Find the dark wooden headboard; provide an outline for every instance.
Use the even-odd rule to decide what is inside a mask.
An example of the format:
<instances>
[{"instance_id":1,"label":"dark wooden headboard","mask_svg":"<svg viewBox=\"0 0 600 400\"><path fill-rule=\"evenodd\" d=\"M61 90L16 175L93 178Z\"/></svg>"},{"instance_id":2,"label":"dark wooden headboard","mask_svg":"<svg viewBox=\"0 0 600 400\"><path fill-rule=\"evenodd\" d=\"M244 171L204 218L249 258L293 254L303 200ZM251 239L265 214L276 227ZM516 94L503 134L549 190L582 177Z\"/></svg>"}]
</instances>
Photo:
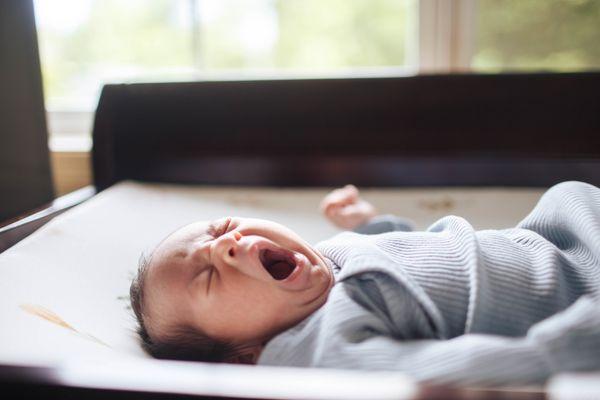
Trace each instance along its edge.
<instances>
[{"instance_id":1,"label":"dark wooden headboard","mask_svg":"<svg viewBox=\"0 0 600 400\"><path fill-rule=\"evenodd\" d=\"M95 118L93 160L95 184L101 190L123 179L168 182L219 184L306 186L337 185L351 182L363 186L444 185L482 185L547 186L560 181L574 179L600 184L600 73L549 74L478 74L367 78L184 82L105 85Z\"/></svg>"}]
</instances>

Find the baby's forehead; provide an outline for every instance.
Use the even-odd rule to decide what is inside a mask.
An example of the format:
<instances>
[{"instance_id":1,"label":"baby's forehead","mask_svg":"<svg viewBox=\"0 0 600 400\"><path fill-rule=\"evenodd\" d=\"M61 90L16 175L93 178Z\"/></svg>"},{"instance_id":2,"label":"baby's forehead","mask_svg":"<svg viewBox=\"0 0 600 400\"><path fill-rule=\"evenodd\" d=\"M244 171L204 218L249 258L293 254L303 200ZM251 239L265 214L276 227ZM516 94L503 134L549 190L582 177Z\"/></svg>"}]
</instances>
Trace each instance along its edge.
<instances>
[{"instance_id":1,"label":"baby's forehead","mask_svg":"<svg viewBox=\"0 0 600 400\"><path fill-rule=\"evenodd\" d=\"M199 221L180 227L165 237L156 247L154 253L159 253L171 250L178 247L182 247L193 241L201 239L208 234L208 230L210 225L210 221Z\"/></svg>"},{"instance_id":2,"label":"baby's forehead","mask_svg":"<svg viewBox=\"0 0 600 400\"><path fill-rule=\"evenodd\" d=\"M148 269L150 274L155 274L157 270L160 270L171 265L177 264L177 262L187 256L190 246L194 241L206 239L207 232L210 223L206 221L201 221L186 225L176 230L163 239L155 248L151 255Z\"/></svg>"},{"instance_id":3,"label":"baby's forehead","mask_svg":"<svg viewBox=\"0 0 600 400\"><path fill-rule=\"evenodd\" d=\"M151 255L145 280L146 291L149 303L154 305L151 308L159 307L160 310L166 307L165 302L169 303L173 300L172 296L174 287L178 288L182 280L186 280L186 275L190 269L186 267L186 259L189 253L191 244L196 240L204 240L208 228L210 223L205 221L200 221L181 227L170 234L158 244ZM158 315L168 315L168 313L158 311Z\"/></svg>"}]
</instances>

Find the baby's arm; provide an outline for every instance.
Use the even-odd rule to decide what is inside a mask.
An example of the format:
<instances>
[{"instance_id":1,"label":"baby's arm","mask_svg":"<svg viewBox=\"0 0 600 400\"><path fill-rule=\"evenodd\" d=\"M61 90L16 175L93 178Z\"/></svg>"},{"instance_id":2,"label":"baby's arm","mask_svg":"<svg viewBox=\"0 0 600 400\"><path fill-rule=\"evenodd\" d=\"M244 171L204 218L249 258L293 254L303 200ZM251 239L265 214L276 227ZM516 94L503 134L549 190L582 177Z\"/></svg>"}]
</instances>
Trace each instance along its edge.
<instances>
[{"instance_id":1,"label":"baby's arm","mask_svg":"<svg viewBox=\"0 0 600 400\"><path fill-rule=\"evenodd\" d=\"M532 326L525 337L508 337L479 334L467 334L448 340L419 340L399 341L386 336L374 336L366 340L336 346L336 352L315 360L312 366L403 371L420 381L441 384L447 383L466 385L513 385L543 383L552 375L561 372L587 371L600 369L600 303L591 297L584 297L562 312Z\"/></svg>"},{"instance_id":2,"label":"baby's arm","mask_svg":"<svg viewBox=\"0 0 600 400\"><path fill-rule=\"evenodd\" d=\"M321 211L328 220L341 229L352 230L358 233L367 234L375 234L393 231L413 231L413 224L408 220L391 215L378 215L376 208L369 202L361 198L358 189L353 185L346 185L345 187L334 190L327 195L322 201L320 207Z\"/></svg>"}]
</instances>

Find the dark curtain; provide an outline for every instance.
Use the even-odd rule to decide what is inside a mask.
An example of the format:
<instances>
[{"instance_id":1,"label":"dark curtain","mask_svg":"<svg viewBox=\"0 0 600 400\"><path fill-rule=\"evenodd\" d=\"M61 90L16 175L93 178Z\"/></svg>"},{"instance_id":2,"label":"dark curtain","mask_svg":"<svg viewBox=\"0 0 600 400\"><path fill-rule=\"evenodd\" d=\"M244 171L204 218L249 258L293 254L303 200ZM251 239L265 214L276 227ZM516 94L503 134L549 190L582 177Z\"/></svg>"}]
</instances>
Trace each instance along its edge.
<instances>
[{"instance_id":1,"label":"dark curtain","mask_svg":"<svg viewBox=\"0 0 600 400\"><path fill-rule=\"evenodd\" d=\"M53 197L53 192L49 161L48 141L44 109L41 74L32 0L1 0L0 5L0 223L50 201Z\"/></svg>"}]
</instances>

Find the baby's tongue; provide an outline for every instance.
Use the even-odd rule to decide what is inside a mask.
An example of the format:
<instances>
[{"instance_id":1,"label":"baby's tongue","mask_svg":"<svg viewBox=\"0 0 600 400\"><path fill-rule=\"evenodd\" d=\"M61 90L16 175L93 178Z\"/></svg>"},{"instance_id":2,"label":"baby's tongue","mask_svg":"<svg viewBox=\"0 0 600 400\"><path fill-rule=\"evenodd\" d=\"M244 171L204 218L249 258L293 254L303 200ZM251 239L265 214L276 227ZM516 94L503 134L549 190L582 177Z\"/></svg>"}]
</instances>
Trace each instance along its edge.
<instances>
[{"instance_id":1,"label":"baby's tongue","mask_svg":"<svg viewBox=\"0 0 600 400\"><path fill-rule=\"evenodd\" d=\"M278 280L282 280L287 278L292 272L294 268L293 266L286 262L276 262L267 268L268 272L272 275L274 279Z\"/></svg>"},{"instance_id":2,"label":"baby's tongue","mask_svg":"<svg viewBox=\"0 0 600 400\"><path fill-rule=\"evenodd\" d=\"M286 251L282 250L276 250L264 249L260 254L260 260L263 266L272 277L276 280L283 280L290 276L296 266L293 255Z\"/></svg>"}]
</instances>

